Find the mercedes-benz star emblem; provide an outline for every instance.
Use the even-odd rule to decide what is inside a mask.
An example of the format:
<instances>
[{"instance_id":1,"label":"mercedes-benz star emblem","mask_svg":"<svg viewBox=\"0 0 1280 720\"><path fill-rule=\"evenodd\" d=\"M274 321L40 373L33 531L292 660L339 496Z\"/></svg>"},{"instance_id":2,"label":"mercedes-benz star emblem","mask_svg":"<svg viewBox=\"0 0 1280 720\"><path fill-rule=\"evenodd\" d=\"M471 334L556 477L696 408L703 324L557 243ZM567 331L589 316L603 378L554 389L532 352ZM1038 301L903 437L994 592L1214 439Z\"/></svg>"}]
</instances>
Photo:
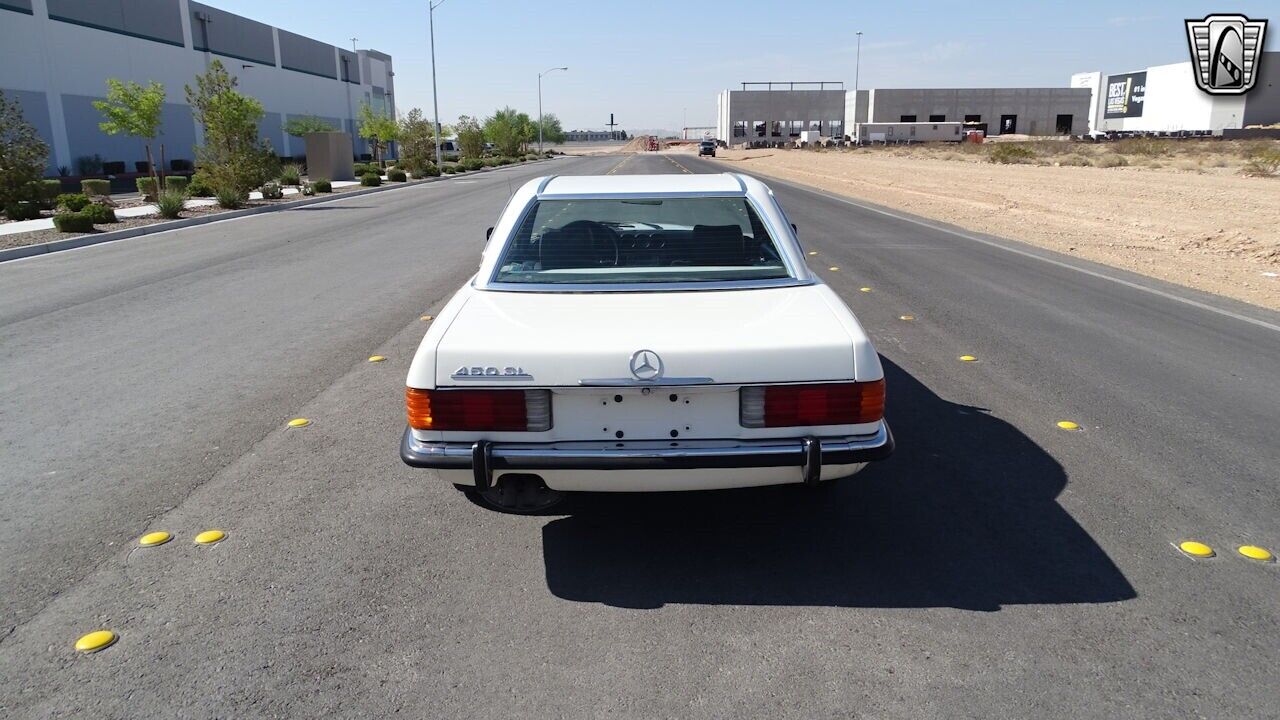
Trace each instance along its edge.
<instances>
[{"instance_id":1,"label":"mercedes-benz star emblem","mask_svg":"<svg viewBox=\"0 0 1280 720\"><path fill-rule=\"evenodd\" d=\"M664 370L663 362L658 354L651 350L643 349L635 352L630 359L630 371L636 379L644 381L656 380L662 377Z\"/></svg>"}]
</instances>

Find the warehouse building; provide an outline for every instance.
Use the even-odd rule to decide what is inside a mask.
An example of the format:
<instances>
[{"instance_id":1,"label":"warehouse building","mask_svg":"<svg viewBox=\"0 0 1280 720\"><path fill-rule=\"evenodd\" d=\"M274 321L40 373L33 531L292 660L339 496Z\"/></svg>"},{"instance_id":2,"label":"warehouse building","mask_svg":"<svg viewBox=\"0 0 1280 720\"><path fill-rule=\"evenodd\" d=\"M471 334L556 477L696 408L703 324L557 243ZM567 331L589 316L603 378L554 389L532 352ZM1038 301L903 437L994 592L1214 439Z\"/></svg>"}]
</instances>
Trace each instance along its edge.
<instances>
[{"instance_id":1,"label":"warehouse building","mask_svg":"<svg viewBox=\"0 0 1280 720\"><path fill-rule=\"evenodd\" d=\"M1 0L0 5L0 90L20 103L26 116L50 147L49 172L54 175L60 167L73 174L93 155L108 163L125 163L129 172L145 157L142 140L104 134L97 128L102 116L91 104L105 95L107 79L163 83L167 94L161 136L168 160L191 161L201 134L186 103L184 89L216 57L239 81L239 90L261 101L267 113L258 128L279 154L296 156L304 153L304 141L284 134L283 124L296 116L316 116L354 135L356 114L363 101L394 116L394 74L390 56L371 50L352 51L324 43L189 0L114 0L105 3L76 0ZM363 140L353 138L357 154L369 151Z\"/></svg>"},{"instance_id":2,"label":"warehouse building","mask_svg":"<svg viewBox=\"0 0 1280 720\"><path fill-rule=\"evenodd\" d=\"M964 123L968 127L985 130L987 134L1076 135L1087 133L1091 91L1077 88L901 89L874 89L846 92L840 82L773 82L769 83L743 83L740 90L723 90L717 97L717 138L731 145L785 143L797 139L803 131L815 131L825 138L839 139L852 135L854 123Z\"/></svg>"},{"instance_id":3,"label":"warehouse building","mask_svg":"<svg viewBox=\"0 0 1280 720\"><path fill-rule=\"evenodd\" d=\"M1200 90L1195 81L1193 65L1190 61L1147 68L1143 70L1105 75L1101 72L1077 73L1071 77L1071 87L1085 89L1090 93L1089 131L1096 133L1205 133L1219 135L1232 130L1280 123L1280 52L1263 52L1257 69L1258 81L1246 95L1211 95Z\"/></svg>"}]
</instances>

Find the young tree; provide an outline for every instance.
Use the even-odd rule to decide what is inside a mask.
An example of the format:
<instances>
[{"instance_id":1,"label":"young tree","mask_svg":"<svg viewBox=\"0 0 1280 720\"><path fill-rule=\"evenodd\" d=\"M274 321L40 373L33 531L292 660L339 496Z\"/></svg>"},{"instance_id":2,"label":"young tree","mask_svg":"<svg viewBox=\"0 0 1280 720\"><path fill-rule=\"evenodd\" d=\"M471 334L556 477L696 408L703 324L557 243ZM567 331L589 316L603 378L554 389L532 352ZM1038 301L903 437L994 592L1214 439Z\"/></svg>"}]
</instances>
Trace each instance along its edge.
<instances>
[{"instance_id":1,"label":"young tree","mask_svg":"<svg viewBox=\"0 0 1280 720\"><path fill-rule=\"evenodd\" d=\"M530 140L536 138L536 122L530 120L527 114L518 112L509 107L504 107L485 120L483 128L485 138L494 144L501 154L511 156L520 153Z\"/></svg>"},{"instance_id":2,"label":"young tree","mask_svg":"<svg viewBox=\"0 0 1280 720\"><path fill-rule=\"evenodd\" d=\"M21 107L16 100L9 100L0 90L0 210L8 211L10 207L21 201L35 201L38 197L37 182L43 174L48 154L48 147L40 137L34 126L25 119Z\"/></svg>"},{"instance_id":3,"label":"young tree","mask_svg":"<svg viewBox=\"0 0 1280 720\"><path fill-rule=\"evenodd\" d=\"M461 156L471 158L479 158L484 154L485 134L478 120L470 116L464 115L459 117L455 128Z\"/></svg>"},{"instance_id":4,"label":"young tree","mask_svg":"<svg viewBox=\"0 0 1280 720\"><path fill-rule=\"evenodd\" d=\"M395 120L385 113L379 110L375 110L368 102L361 104L358 114L358 132L361 137L369 141L373 150L373 159L377 162L380 158L380 149L389 143L399 139L399 125Z\"/></svg>"},{"instance_id":5,"label":"young tree","mask_svg":"<svg viewBox=\"0 0 1280 720\"><path fill-rule=\"evenodd\" d=\"M542 116L542 136L545 143L554 144L560 144L565 142L565 136L561 122L555 114L547 113Z\"/></svg>"},{"instance_id":6,"label":"young tree","mask_svg":"<svg viewBox=\"0 0 1280 720\"><path fill-rule=\"evenodd\" d=\"M223 204L233 204L247 199L249 192L278 174L278 160L269 142L258 137L257 124L265 114L261 102L235 91L237 80L228 74L219 60L213 60L205 74L196 77L196 87L186 86L186 99L204 129L205 144L197 148L197 162Z\"/></svg>"},{"instance_id":7,"label":"young tree","mask_svg":"<svg viewBox=\"0 0 1280 720\"><path fill-rule=\"evenodd\" d=\"M151 146L160 131L164 101L167 94L162 84L152 81L146 87L134 82L125 83L111 77L107 81L108 90L106 100L93 101L93 105L105 118L99 125L100 130L110 135L123 134L144 139L147 161L151 176L155 179L157 192L162 190L162 171L155 166ZM163 144L160 151L162 165L164 160Z\"/></svg>"},{"instance_id":8,"label":"young tree","mask_svg":"<svg viewBox=\"0 0 1280 720\"><path fill-rule=\"evenodd\" d=\"M284 131L289 135L296 137L303 137L309 133L322 132L332 132L337 129L328 122L318 117L309 115L295 118L288 120L283 126Z\"/></svg>"},{"instance_id":9,"label":"young tree","mask_svg":"<svg viewBox=\"0 0 1280 720\"><path fill-rule=\"evenodd\" d=\"M400 122L399 133L399 139L402 159L416 167L421 167L434 160L434 146L435 140L434 125L432 121L426 118L421 110L413 107Z\"/></svg>"}]
</instances>

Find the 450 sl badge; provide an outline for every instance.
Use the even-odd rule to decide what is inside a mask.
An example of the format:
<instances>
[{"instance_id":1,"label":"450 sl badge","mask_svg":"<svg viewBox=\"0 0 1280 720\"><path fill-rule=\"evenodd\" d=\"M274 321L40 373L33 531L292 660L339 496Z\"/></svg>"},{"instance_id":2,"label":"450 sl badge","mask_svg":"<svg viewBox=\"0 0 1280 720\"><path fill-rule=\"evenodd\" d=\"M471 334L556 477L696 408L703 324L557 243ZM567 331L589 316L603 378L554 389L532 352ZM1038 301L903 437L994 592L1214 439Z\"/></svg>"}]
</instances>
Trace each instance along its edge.
<instances>
[{"instance_id":1,"label":"450 sl badge","mask_svg":"<svg viewBox=\"0 0 1280 720\"><path fill-rule=\"evenodd\" d=\"M533 380L532 376L524 371L523 367L506 367L500 368L492 366L464 366L457 369L451 377L458 380Z\"/></svg>"}]
</instances>

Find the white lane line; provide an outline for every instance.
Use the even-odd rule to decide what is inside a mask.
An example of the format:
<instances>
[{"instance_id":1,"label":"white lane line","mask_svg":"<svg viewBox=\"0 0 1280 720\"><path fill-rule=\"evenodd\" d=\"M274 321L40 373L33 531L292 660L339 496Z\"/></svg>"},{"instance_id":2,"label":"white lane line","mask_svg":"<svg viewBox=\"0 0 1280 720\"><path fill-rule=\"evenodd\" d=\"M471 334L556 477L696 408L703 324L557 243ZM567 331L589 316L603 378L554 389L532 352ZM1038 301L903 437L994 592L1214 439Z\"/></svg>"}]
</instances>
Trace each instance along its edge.
<instances>
[{"instance_id":1,"label":"white lane line","mask_svg":"<svg viewBox=\"0 0 1280 720\"><path fill-rule=\"evenodd\" d=\"M1127 280L1020 249L948 228L938 226L930 222L867 205L851 199L829 194L765 175L761 182L783 184L795 190L848 204L864 210L950 234L1019 255L1085 274L1089 276L1110 281L1137 290L1280 333L1280 325L1275 324Z\"/></svg>"}]
</instances>

